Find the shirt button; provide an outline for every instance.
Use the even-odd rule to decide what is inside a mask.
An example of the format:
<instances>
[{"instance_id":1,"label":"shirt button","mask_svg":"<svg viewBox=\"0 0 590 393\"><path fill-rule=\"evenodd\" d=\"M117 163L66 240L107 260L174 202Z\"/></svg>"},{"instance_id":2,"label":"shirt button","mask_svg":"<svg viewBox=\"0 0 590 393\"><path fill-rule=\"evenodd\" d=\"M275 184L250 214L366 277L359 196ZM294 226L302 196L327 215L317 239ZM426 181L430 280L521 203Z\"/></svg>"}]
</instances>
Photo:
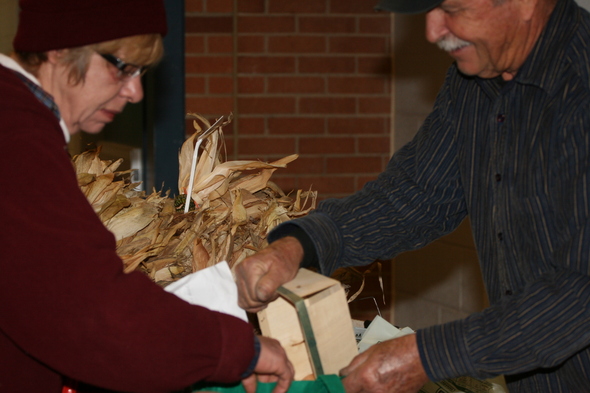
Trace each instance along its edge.
<instances>
[{"instance_id":1,"label":"shirt button","mask_svg":"<svg viewBox=\"0 0 590 393\"><path fill-rule=\"evenodd\" d=\"M498 114L497 117L497 122L499 123L503 123L505 120L505 115L503 114Z\"/></svg>"},{"instance_id":2,"label":"shirt button","mask_svg":"<svg viewBox=\"0 0 590 393\"><path fill-rule=\"evenodd\" d=\"M495 176L495 180L498 182L499 182L503 179L502 178L501 174L496 174Z\"/></svg>"},{"instance_id":3,"label":"shirt button","mask_svg":"<svg viewBox=\"0 0 590 393\"><path fill-rule=\"evenodd\" d=\"M503 240L503 236L502 232L500 232L497 234L498 240L502 241Z\"/></svg>"}]
</instances>

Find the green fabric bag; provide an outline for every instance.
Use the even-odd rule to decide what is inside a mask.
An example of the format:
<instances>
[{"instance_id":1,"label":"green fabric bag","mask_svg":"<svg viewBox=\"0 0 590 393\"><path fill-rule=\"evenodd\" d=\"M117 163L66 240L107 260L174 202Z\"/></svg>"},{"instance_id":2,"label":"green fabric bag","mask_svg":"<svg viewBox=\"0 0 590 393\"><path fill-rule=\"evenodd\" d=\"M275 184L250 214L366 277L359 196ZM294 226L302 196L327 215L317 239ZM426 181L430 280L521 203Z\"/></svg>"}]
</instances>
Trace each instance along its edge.
<instances>
[{"instance_id":1,"label":"green fabric bag","mask_svg":"<svg viewBox=\"0 0 590 393\"><path fill-rule=\"evenodd\" d=\"M293 381L287 393L345 393L340 377L336 375L323 375L312 381ZM192 392L211 392L234 393L246 393L241 383L240 384L229 386L214 386L200 387ZM277 383L264 383L258 382L256 393L271 393L276 384Z\"/></svg>"}]
</instances>

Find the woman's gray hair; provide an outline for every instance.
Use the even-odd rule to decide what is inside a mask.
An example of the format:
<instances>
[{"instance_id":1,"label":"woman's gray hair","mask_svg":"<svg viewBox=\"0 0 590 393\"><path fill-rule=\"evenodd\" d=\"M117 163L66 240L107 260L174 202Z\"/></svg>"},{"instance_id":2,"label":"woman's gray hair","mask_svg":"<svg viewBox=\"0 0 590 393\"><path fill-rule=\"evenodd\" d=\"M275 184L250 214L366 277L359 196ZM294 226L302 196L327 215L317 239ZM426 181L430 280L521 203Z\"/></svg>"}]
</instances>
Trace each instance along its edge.
<instances>
[{"instance_id":1,"label":"woman's gray hair","mask_svg":"<svg viewBox=\"0 0 590 393\"><path fill-rule=\"evenodd\" d=\"M60 60L70 69L69 78L70 82L75 85L84 81L92 54L96 52L103 54L112 54L124 48L125 57L125 61L131 63L141 66L152 65L158 62L161 58L163 54L163 44L161 35L157 34L148 34L122 38L110 41L80 47L61 50L63 54ZM15 59L30 73L37 76L39 67L48 60L47 52L14 52Z\"/></svg>"}]
</instances>

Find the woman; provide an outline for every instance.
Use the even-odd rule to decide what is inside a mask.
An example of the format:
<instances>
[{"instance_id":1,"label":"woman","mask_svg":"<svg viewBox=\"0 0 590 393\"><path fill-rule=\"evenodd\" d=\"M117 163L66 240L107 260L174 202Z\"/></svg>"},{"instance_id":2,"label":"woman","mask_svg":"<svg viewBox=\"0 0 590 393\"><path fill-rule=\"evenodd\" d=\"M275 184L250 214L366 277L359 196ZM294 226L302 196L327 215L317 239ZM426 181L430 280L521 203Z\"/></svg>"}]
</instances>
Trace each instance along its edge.
<instances>
[{"instance_id":1,"label":"woman","mask_svg":"<svg viewBox=\"0 0 590 393\"><path fill-rule=\"evenodd\" d=\"M124 274L112 234L106 230L80 191L66 148L70 136L80 131L97 133L131 102L139 102L143 96L140 75L162 56L162 35L167 33L163 0L20 0L19 24L12 57L0 56L0 227L0 392L60 392L65 380L73 380L111 390L135 392L166 392L185 387L199 381L234 382L242 380L249 391L254 391L255 373L278 381L277 392L286 392L294 371L277 341L254 336L251 326L236 318L188 304L165 292L140 273Z\"/></svg>"}]
</instances>

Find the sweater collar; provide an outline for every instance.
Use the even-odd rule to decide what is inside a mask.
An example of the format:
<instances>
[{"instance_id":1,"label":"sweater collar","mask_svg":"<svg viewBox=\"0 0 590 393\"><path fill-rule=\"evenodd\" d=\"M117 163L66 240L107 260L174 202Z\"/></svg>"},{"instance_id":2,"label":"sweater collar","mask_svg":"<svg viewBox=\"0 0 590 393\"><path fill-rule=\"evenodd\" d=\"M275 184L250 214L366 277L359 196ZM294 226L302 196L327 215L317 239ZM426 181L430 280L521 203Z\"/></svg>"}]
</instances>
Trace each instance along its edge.
<instances>
[{"instance_id":1,"label":"sweater collar","mask_svg":"<svg viewBox=\"0 0 590 393\"><path fill-rule=\"evenodd\" d=\"M57 117L67 143L69 143L70 139L69 131L63 119L59 116L59 112L56 112L45 100L41 100L36 92L39 91L45 94L55 106L54 102L50 95L44 91L38 79L23 68L12 58L3 54L0 54L0 65L1 65L17 73L19 77L23 80L23 82L44 105L48 106Z\"/></svg>"}]
</instances>

